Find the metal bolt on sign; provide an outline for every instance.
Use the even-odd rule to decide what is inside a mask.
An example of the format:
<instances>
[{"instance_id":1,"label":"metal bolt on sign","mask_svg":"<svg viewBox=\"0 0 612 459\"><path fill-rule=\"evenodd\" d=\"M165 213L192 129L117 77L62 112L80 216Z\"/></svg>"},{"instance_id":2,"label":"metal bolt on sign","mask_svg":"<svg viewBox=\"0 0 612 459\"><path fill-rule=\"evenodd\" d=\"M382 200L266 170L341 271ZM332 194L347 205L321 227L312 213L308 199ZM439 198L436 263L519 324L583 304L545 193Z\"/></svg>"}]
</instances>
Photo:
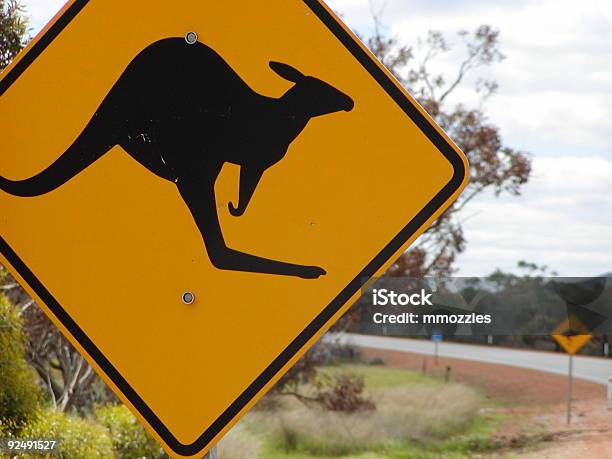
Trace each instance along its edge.
<instances>
[{"instance_id":1,"label":"metal bolt on sign","mask_svg":"<svg viewBox=\"0 0 612 459\"><path fill-rule=\"evenodd\" d=\"M185 36L185 41L188 43L186 44L192 45L196 43L198 39L198 36L196 32L190 31L188 32L187 32Z\"/></svg>"},{"instance_id":2,"label":"metal bolt on sign","mask_svg":"<svg viewBox=\"0 0 612 459\"><path fill-rule=\"evenodd\" d=\"M183 293L181 298L183 303L186 305L190 305L194 303L195 299L195 294L189 291Z\"/></svg>"}]
</instances>

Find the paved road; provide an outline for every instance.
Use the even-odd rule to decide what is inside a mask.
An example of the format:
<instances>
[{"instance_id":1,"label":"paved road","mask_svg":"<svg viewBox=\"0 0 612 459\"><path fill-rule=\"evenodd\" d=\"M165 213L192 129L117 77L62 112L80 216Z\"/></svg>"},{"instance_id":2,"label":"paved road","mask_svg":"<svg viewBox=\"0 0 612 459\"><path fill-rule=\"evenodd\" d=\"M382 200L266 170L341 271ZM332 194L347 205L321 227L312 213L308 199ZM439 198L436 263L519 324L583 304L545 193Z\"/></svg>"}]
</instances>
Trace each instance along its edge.
<instances>
[{"instance_id":1,"label":"paved road","mask_svg":"<svg viewBox=\"0 0 612 459\"><path fill-rule=\"evenodd\" d=\"M443 342L439 346L439 355L444 357L475 361L498 364L531 369L550 373L566 375L568 368L568 355L545 352L508 349L492 346L471 345ZM428 340L418 340L388 337L351 334L346 334L340 339L362 347L399 351L420 354L433 355L434 343ZM608 377L612 375L612 359L606 359L593 357L575 356L574 361L574 373L575 377L600 384L607 385Z\"/></svg>"}]
</instances>

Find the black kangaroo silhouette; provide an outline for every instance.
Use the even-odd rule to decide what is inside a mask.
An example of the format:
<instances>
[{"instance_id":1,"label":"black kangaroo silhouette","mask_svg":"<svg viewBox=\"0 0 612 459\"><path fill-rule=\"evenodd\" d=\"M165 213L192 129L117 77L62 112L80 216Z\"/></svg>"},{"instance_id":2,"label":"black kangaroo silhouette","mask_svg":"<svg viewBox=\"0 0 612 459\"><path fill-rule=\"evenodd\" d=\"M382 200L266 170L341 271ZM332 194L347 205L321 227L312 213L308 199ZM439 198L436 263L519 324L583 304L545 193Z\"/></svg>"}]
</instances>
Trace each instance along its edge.
<instances>
[{"instance_id":1,"label":"black kangaroo silhouette","mask_svg":"<svg viewBox=\"0 0 612 459\"><path fill-rule=\"evenodd\" d=\"M13 181L0 176L0 189L10 194L23 197L32 197L47 193L61 186L93 163L116 145L121 146L129 155L154 174L175 183L182 198L188 207L202 236L209 258L214 266L220 269L314 278L327 274L322 268L278 261L237 251L226 245L219 222L214 186L224 162L240 165L239 205L227 204L233 217L243 215L264 172L284 157L290 144L303 130L312 117L353 109L353 100L327 83L307 75L286 64L270 61L269 67L280 76L296 84L279 98L267 97L252 90L218 53L200 42L190 45L182 38L167 38L151 44L136 56L114 85L84 129L71 146L49 167L31 178Z\"/></svg>"}]
</instances>

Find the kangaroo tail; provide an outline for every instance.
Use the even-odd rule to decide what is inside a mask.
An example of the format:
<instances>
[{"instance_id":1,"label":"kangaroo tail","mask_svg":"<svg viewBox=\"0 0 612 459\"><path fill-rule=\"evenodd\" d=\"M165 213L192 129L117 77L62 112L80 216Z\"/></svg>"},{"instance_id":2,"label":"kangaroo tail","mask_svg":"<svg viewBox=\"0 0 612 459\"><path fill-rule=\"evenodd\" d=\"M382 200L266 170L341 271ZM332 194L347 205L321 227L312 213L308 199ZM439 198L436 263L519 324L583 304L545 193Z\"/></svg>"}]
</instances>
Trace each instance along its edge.
<instances>
[{"instance_id":1,"label":"kangaroo tail","mask_svg":"<svg viewBox=\"0 0 612 459\"><path fill-rule=\"evenodd\" d=\"M87 128L64 153L53 163L47 168L38 174L30 178L22 180L10 180L0 176L0 190L13 195L23 197L32 197L44 194L52 191L62 185L82 171L106 153L113 145L102 145L101 142L93 142L89 139L94 136L89 135L89 129Z\"/></svg>"}]
</instances>

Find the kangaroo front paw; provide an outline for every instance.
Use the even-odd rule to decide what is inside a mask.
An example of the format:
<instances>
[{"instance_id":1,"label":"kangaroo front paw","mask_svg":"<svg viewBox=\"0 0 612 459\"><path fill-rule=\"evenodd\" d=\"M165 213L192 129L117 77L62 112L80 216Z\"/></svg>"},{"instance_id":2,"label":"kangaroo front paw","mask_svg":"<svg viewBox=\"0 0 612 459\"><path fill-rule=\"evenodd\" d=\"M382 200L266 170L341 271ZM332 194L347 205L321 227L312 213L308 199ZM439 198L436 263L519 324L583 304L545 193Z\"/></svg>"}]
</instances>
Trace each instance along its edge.
<instances>
[{"instance_id":1,"label":"kangaroo front paw","mask_svg":"<svg viewBox=\"0 0 612 459\"><path fill-rule=\"evenodd\" d=\"M315 279L327 274L325 270L319 267L313 266L304 266L297 275L300 277L306 279Z\"/></svg>"}]
</instances>

